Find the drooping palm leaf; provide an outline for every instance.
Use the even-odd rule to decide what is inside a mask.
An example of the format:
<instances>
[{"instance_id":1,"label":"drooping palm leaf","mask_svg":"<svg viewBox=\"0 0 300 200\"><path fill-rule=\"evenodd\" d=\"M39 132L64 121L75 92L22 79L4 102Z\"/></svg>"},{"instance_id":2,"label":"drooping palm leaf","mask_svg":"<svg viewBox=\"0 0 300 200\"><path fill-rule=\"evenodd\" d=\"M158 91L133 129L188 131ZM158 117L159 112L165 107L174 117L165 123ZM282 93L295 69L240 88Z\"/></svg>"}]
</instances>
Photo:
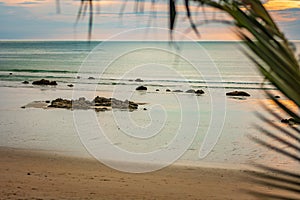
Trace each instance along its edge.
<instances>
[{"instance_id":1,"label":"drooping palm leaf","mask_svg":"<svg viewBox=\"0 0 300 200\"><path fill-rule=\"evenodd\" d=\"M300 105L300 79L299 64L290 46L288 41L278 27L260 1L256 0L241 0L238 4L237 1L224 0L217 3L209 0L197 0L200 2L218 9L225 12L231 16L238 29L237 33L251 51L251 53L244 51L249 58L255 63L263 75L289 99L297 105L297 110L292 110L275 98L268 92L266 92L267 96L283 110L289 115L294 118L296 123L300 121L299 111ZM262 184L285 192L285 195L272 194L249 191L254 195L262 198L275 199L300 199L300 176L299 174L260 165L259 168L265 170L271 174L259 173L254 173L254 183ZM291 126L290 130L286 130L276 124L270 122L266 117L259 115L261 119L269 124L280 132L274 133L258 126L258 130L268 138L278 143L276 145L262 139L256 138L251 138L256 142L274 151L300 163L300 129ZM279 120L279 116L269 109L266 109L274 116ZM285 148L280 147L285 146Z\"/></svg>"}]
</instances>

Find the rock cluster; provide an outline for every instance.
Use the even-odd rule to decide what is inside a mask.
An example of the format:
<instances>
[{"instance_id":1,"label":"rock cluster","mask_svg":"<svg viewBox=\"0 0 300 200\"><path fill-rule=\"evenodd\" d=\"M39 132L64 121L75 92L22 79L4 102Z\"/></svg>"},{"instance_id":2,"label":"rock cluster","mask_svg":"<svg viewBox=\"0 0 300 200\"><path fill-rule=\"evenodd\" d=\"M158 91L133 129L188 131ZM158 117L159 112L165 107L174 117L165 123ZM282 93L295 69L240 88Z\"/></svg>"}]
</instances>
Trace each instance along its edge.
<instances>
[{"instance_id":1,"label":"rock cluster","mask_svg":"<svg viewBox=\"0 0 300 200\"><path fill-rule=\"evenodd\" d=\"M195 91L194 89L190 89L185 92L187 93L194 93L198 95L203 94L204 94L204 91L202 90L197 90Z\"/></svg>"},{"instance_id":2,"label":"rock cluster","mask_svg":"<svg viewBox=\"0 0 300 200\"><path fill-rule=\"evenodd\" d=\"M44 79L40 79L42 80L34 81L31 83L34 85L57 85L56 81L51 81Z\"/></svg>"},{"instance_id":3,"label":"rock cluster","mask_svg":"<svg viewBox=\"0 0 300 200\"><path fill-rule=\"evenodd\" d=\"M125 109L134 110L138 108L138 104L135 103L127 100L123 101L113 98L108 98L96 96L92 101L87 100L83 97L82 97L77 100L71 100L59 98L52 101L51 100L51 104L47 107L61 108L70 109L94 109L97 111L104 111L108 109L108 107L119 109Z\"/></svg>"},{"instance_id":4,"label":"rock cluster","mask_svg":"<svg viewBox=\"0 0 300 200\"><path fill-rule=\"evenodd\" d=\"M291 125L295 124L299 124L299 122L297 122L294 118L291 118L287 119L282 119L281 122L287 124Z\"/></svg>"},{"instance_id":5,"label":"rock cluster","mask_svg":"<svg viewBox=\"0 0 300 200\"><path fill-rule=\"evenodd\" d=\"M226 93L226 96L249 96L251 95L246 92L242 91L232 91L234 92L230 92Z\"/></svg>"}]
</instances>

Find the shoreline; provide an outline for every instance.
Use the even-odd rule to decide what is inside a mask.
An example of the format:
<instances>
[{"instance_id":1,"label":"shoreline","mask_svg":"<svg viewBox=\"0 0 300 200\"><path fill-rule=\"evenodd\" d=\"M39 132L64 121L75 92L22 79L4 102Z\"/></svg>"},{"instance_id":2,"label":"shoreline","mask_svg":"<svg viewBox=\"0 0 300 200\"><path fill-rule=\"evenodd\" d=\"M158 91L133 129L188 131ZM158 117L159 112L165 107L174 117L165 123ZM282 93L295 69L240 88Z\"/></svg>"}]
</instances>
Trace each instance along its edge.
<instances>
[{"instance_id":1,"label":"shoreline","mask_svg":"<svg viewBox=\"0 0 300 200\"><path fill-rule=\"evenodd\" d=\"M157 171L148 173L135 174L120 172L105 166L99 162L93 159L86 159L64 156L53 153L49 153L2 147L0 147L1 162L0 199L16 199L20 198L33 199L136 199L256 199L244 191L242 191L250 188L256 191L268 191L267 187L255 185L248 179L249 176L245 170L222 169L199 167L173 165Z\"/></svg>"}]
</instances>

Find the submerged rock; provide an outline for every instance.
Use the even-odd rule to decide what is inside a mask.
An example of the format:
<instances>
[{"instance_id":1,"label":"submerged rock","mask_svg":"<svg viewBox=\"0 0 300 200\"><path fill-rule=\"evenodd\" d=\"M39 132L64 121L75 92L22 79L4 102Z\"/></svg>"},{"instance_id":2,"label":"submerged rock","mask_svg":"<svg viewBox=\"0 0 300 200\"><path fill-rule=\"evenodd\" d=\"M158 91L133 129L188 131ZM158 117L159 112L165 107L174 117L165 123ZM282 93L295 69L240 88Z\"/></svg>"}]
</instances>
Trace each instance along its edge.
<instances>
[{"instance_id":1,"label":"submerged rock","mask_svg":"<svg viewBox=\"0 0 300 200\"><path fill-rule=\"evenodd\" d=\"M178 92L176 93L183 92L182 90L181 90L173 90L173 92Z\"/></svg>"},{"instance_id":2,"label":"submerged rock","mask_svg":"<svg viewBox=\"0 0 300 200\"><path fill-rule=\"evenodd\" d=\"M246 92L242 91L232 91L234 92L230 92L226 93L226 96L249 96L251 95Z\"/></svg>"},{"instance_id":3,"label":"submerged rock","mask_svg":"<svg viewBox=\"0 0 300 200\"><path fill-rule=\"evenodd\" d=\"M21 83L25 84L29 84L29 82L28 81L24 81Z\"/></svg>"},{"instance_id":4,"label":"submerged rock","mask_svg":"<svg viewBox=\"0 0 300 200\"><path fill-rule=\"evenodd\" d=\"M40 79L42 80L34 81L31 83L34 85L57 85L56 81L51 81L44 79Z\"/></svg>"},{"instance_id":5,"label":"submerged rock","mask_svg":"<svg viewBox=\"0 0 300 200\"><path fill-rule=\"evenodd\" d=\"M75 85L71 84L66 85L69 87L73 87Z\"/></svg>"},{"instance_id":6,"label":"submerged rock","mask_svg":"<svg viewBox=\"0 0 300 200\"><path fill-rule=\"evenodd\" d=\"M137 82L143 82L143 80L139 78L138 78L134 81Z\"/></svg>"},{"instance_id":7,"label":"submerged rock","mask_svg":"<svg viewBox=\"0 0 300 200\"><path fill-rule=\"evenodd\" d=\"M87 78L90 80L94 80L96 78L92 77Z\"/></svg>"},{"instance_id":8,"label":"submerged rock","mask_svg":"<svg viewBox=\"0 0 300 200\"><path fill-rule=\"evenodd\" d=\"M187 93L195 93L195 90L194 89L190 89L185 92Z\"/></svg>"},{"instance_id":9,"label":"submerged rock","mask_svg":"<svg viewBox=\"0 0 300 200\"><path fill-rule=\"evenodd\" d=\"M171 90L170 89L166 89L166 92L171 92Z\"/></svg>"},{"instance_id":10,"label":"submerged rock","mask_svg":"<svg viewBox=\"0 0 300 200\"><path fill-rule=\"evenodd\" d=\"M202 90L197 90L196 89L195 94L199 95L204 94L204 91Z\"/></svg>"},{"instance_id":11,"label":"submerged rock","mask_svg":"<svg viewBox=\"0 0 300 200\"><path fill-rule=\"evenodd\" d=\"M161 91L158 89L156 89L156 91Z\"/></svg>"},{"instance_id":12,"label":"submerged rock","mask_svg":"<svg viewBox=\"0 0 300 200\"><path fill-rule=\"evenodd\" d=\"M135 89L137 90L147 90L147 87L143 86L140 86Z\"/></svg>"}]
</instances>

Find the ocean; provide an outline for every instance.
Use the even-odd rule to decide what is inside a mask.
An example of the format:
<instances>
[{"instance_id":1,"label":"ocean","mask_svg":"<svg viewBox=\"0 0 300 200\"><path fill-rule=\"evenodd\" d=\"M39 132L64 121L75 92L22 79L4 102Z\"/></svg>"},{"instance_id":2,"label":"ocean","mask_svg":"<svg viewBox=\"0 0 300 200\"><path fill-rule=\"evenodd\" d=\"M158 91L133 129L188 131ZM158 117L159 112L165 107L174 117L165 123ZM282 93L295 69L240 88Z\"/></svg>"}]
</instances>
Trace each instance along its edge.
<instances>
[{"instance_id":1,"label":"ocean","mask_svg":"<svg viewBox=\"0 0 300 200\"><path fill-rule=\"evenodd\" d=\"M15 42L11 41L5 42L0 42L0 76L1 84L8 85L13 84L17 87L24 87L23 85L19 85L20 81L32 81L41 78L52 79L62 83L73 83L84 60L91 52L95 48L102 49L107 54L113 53L117 55L125 51L129 52L136 49L157 48L168 49L172 49L172 45L167 42L89 42L84 41L80 42L68 41L26 42ZM176 58L169 55L161 58L159 65L168 64L172 68L185 75L186 81L192 83L192 87L216 87L239 89L261 89L261 84L263 79L249 59L239 50L243 47L240 42L201 42L195 43L185 42L181 42L179 47L178 54L183 50L192 55L196 45L199 45L198 50L207 54L206 56L196 54L191 57L192 61L197 63L201 66L198 70L206 75L205 79L195 72L193 68L182 65L172 65ZM131 69L132 65L144 62L145 58L151 58L148 64L155 60L160 52L150 51L141 56L139 56L137 51L114 71L113 67L99 83L108 85L117 84L130 84L130 78L121 81L117 79L123 74L119 74ZM182 81L177 79L173 76L158 69L153 71L150 66L146 72L149 76L147 79L147 85L180 85ZM84 73L86 81L81 83L86 84L90 83L87 78L102 71L106 66L101 65L102 59L107 59L106 57L102 57L99 65L82 69L80 73ZM211 67L212 63L216 65L216 69L220 72L220 81L213 81L216 74L214 67ZM266 88L275 88L270 86L266 82ZM134 74L131 78L136 78L139 74ZM208 60L209 56L212 60Z\"/></svg>"},{"instance_id":2,"label":"ocean","mask_svg":"<svg viewBox=\"0 0 300 200\"><path fill-rule=\"evenodd\" d=\"M258 112L269 117L272 122L279 123L259 105L264 102L282 114L265 96L265 89L285 99L272 84L265 82L262 88L263 78L254 65L241 50L245 47L239 42L182 42L172 43L166 42L110 41L106 42L66 41L1 41L0 46L0 85L1 95L0 108L1 112L0 121L1 130L0 146L56 152L73 156L87 157L92 156L115 168L119 168L106 160L116 160L129 161L178 163L186 165L203 165L207 163L217 166L231 166L244 165L254 162L270 163L282 167L293 166L297 169L297 163L283 158L251 141L248 136L263 137L254 124L263 124L254 114ZM21 108L29 102L51 100L58 98L77 98L83 96L89 99L97 96L114 97L123 100L127 99L142 103L137 111L111 111L95 113L94 111L74 111L57 109ZM252 96L245 98L226 97L224 93L237 90L245 91ZM57 82L58 86L38 86L31 83L42 78ZM202 90L206 93L200 96L184 92L189 89ZM134 89L142 84L148 88L147 92L139 92ZM135 156L113 152L117 149L126 152L134 152ZM96 135L98 128L101 132L100 137ZM27 80L31 84L22 84ZM71 83L75 87L68 87ZM143 154L140 158L137 154ZM101 140L107 139L106 143Z\"/></svg>"}]
</instances>

